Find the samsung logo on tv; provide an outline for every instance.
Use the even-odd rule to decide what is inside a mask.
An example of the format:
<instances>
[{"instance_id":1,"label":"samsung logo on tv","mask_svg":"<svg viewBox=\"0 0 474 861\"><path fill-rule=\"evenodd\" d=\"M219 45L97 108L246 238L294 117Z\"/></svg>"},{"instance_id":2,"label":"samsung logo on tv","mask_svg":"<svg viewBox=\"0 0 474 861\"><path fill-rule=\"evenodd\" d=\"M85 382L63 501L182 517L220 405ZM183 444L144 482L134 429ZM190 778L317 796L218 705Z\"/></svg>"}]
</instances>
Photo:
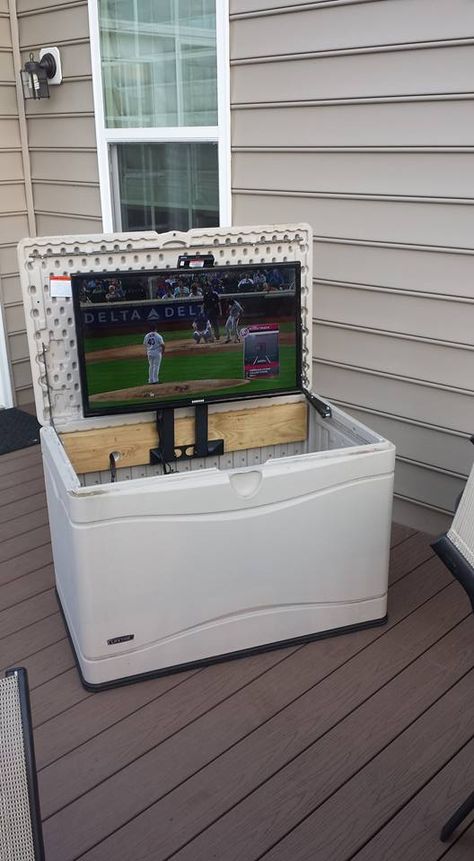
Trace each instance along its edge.
<instances>
[{"instance_id":1,"label":"samsung logo on tv","mask_svg":"<svg viewBox=\"0 0 474 861\"><path fill-rule=\"evenodd\" d=\"M190 402L193 404L205 403L205 399L203 398L199 399L194 399Z\"/></svg>"}]
</instances>

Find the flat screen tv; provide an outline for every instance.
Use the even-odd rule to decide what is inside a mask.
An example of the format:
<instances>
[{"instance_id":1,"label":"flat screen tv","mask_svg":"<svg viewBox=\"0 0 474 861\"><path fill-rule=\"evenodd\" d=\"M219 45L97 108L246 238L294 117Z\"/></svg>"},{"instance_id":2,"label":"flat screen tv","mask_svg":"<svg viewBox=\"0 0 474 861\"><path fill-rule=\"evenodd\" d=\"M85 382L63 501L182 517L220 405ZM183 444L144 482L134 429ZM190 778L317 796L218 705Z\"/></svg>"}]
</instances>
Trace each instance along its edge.
<instances>
[{"instance_id":1,"label":"flat screen tv","mask_svg":"<svg viewBox=\"0 0 474 861\"><path fill-rule=\"evenodd\" d=\"M301 390L301 299L299 263L273 263L256 265L98 273L73 276L72 281L84 414L88 416L134 412L170 406L179 406L294 393Z\"/></svg>"}]
</instances>

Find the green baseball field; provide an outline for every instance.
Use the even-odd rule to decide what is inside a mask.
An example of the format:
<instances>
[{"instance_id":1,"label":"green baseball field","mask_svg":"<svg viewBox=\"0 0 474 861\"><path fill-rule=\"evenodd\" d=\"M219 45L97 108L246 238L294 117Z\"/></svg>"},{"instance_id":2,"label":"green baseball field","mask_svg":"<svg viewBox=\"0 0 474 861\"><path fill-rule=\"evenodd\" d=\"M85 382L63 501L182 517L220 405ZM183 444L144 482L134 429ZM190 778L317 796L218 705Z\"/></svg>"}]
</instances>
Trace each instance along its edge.
<instances>
[{"instance_id":1,"label":"green baseball field","mask_svg":"<svg viewBox=\"0 0 474 861\"><path fill-rule=\"evenodd\" d=\"M226 334L221 331L221 338L219 342L195 344L190 330L162 332L165 343L165 352L161 364L158 385L148 384L148 360L143 343L144 331L138 333L85 338L84 345L88 393L90 406L95 411L135 405L149 404L152 410L155 401L162 399L168 401L196 398L211 394L218 397L237 394L244 395L274 391L277 386L283 391L295 388L296 372L296 346L292 323L280 322L280 373L278 377L254 380L245 379L243 373L243 351L241 343L224 344Z\"/></svg>"}]
</instances>

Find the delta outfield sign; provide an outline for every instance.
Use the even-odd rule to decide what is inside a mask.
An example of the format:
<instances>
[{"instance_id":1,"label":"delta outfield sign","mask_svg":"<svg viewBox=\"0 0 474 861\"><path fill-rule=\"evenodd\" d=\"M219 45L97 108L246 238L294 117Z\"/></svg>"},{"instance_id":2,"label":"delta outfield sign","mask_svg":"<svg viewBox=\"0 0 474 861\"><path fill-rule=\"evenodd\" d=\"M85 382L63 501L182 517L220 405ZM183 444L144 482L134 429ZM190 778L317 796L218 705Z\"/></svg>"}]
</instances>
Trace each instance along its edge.
<instances>
[{"instance_id":1,"label":"delta outfield sign","mask_svg":"<svg viewBox=\"0 0 474 861\"><path fill-rule=\"evenodd\" d=\"M159 323L164 321L169 322L184 320L193 320L203 312L203 303L201 298L189 297L183 301L177 298L168 300L140 300L133 302L115 302L108 305L102 302L97 304L81 304L80 309L84 326L98 327L103 326L124 326ZM269 309L264 307L267 303L280 302L294 298L294 291L282 291L266 293L238 293L222 294L219 298L225 304L235 297L239 301L250 299L260 301L264 313ZM255 308L254 303L251 307Z\"/></svg>"},{"instance_id":2,"label":"delta outfield sign","mask_svg":"<svg viewBox=\"0 0 474 861\"><path fill-rule=\"evenodd\" d=\"M127 325L145 323L158 323L162 321L172 322L184 319L195 319L203 310L202 302L191 301L181 303L176 301L167 303L139 305L135 303L131 305L120 305L116 304L112 307L105 307L101 304L100 308L93 305L81 306L81 311L84 325L91 326Z\"/></svg>"}]
</instances>

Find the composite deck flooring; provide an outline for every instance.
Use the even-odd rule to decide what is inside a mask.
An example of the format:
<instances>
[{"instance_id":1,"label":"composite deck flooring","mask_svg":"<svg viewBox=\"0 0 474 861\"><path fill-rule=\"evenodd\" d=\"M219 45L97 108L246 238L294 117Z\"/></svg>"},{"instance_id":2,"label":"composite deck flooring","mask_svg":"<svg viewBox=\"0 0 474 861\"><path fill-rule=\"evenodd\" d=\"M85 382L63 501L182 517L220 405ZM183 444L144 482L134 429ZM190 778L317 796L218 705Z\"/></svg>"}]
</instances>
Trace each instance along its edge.
<instances>
[{"instance_id":1,"label":"composite deck flooring","mask_svg":"<svg viewBox=\"0 0 474 861\"><path fill-rule=\"evenodd\" d=\"M466 595L433 555L427 536L399 526L393 526L388 624L379 627L93 694L82 689L53 589L53 568L40 453L37 447L0 457L0 666L24 665L29 673L41 804L47 861L166 861L258 861L436 861L471 861L474 857L474 818L470 816L451 845L438 842L441 823L474 788L474 621Z\"/></svg>"}]
</instances>

